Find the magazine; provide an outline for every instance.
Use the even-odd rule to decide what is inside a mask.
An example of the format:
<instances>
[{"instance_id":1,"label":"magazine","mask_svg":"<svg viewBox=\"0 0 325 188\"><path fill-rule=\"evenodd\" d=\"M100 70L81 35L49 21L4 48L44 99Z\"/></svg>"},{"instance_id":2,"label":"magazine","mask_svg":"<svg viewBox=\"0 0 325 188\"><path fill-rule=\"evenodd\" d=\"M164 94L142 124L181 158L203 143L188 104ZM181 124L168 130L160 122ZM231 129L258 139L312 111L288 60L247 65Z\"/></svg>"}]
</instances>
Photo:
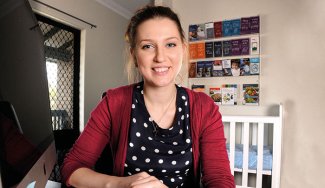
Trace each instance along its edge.
<instances>
[{"instance_id":1,"label":"magazine","mask_svg":"<svg viewBox=\"0 0 325 188\"><path fill-rule=\"evenodd\" d=\"M246 105L258 105L259 103L259 85L257 84L243 84L243 99L244 97L243 104Z\"/></svg>"},{"instance_id":2,"label":"magazine","mask_svg":"<svg viewBox=\"0 0 325 188\"><path fill-rule=\"evenodd\" d=\"M250 44L251 42L250 47L251 55L258 55L260 53L259 40L259 36L252 36L250 39Z\"/></svg>"},{"instance_id":3,"label":"magazine","mask_svg":"<svg viewBox=\"0 0 325 188\"><path fill-rule=\"evenodd\" d=\"M209 39L213 39L215 37L214 28L214 23L212 22L207 23L205 24L206 34L206 38Z\"/></svg>"},{"instance_id":4,"label":"magazine","mask_svg":"<svg viewBox=\"0 0 325 188\"><path fill-rule=\"evenodd\" d=\"M248 58L244 58L240 59L240 74L241 76L245 76L250 75L250 59Z\"/></svg>"},{"instance_id":5,"label":"magazine","mask_svg":"<svg viewBox=\"0 0 325 188\"><path fill-rule=\"evenodd\" d=\"M259 75L260 73L260 59L258 58L250 58L250 74L253 75Z\"/></svg>"},{"instance_id":6,"label":"magazine","mask_svg":"<svg viewBox=\"0 0 325 188\"><path fill-rule=\"evenodd\" d=\"M209 88L209 94L210 96L216 104L220 105L222 100L221 89L220 87L211 87L213 88Z\"/></svg>"},{"instance_id":7,"label":"magazine","mask_svg":"<svg viewBox=\"0 0 325 188\"><path fill-rule=\"evenodd\" d=\"M212 42L206 42L205 45L205 58L212 58L214 55L214 51L213 46L214 48L214 43Z\"/></svg>"},{"instance_id":8,"label":"magazine","mask_svg":"<svg viewBox=\"0 0 325 188\"><path fill-rule=\"evenodd\" d=\"M235 84L226 84L222 85L221 89L222 99L222 105L237 105L237 85Z\"/></svg>"},{"instance_id":9,"label":"magazine","mask_svg":"<svg viewBox=\"0 0 325 188\"><path fill-rule=\"evenodd\" d=\"M220 77L224 75L224 72L222 66L222 61L220 60L215 60L213 63L213 67L212 76L215 77Z\"/></svg>"},{"instance_id":10,"label":"magazine","mask_svg":"<svg viewBox=\"0 0 325 188\"><path fill-rule=\"evenodd\" d=\"M196 62L191 62L189 65L189 78L195 78L196 76Z\"/></svg>"},{"instance_id":11,"label":"magazine","mask_svg":"<svg viewBox=\"0 0 325 188\"><path fill-rule=\"evenodd\" d=\"M200 92L205 92L205 85L195 85L193 84L191 88L192 88L193 91Z\"/></svg>"}]
</instances>

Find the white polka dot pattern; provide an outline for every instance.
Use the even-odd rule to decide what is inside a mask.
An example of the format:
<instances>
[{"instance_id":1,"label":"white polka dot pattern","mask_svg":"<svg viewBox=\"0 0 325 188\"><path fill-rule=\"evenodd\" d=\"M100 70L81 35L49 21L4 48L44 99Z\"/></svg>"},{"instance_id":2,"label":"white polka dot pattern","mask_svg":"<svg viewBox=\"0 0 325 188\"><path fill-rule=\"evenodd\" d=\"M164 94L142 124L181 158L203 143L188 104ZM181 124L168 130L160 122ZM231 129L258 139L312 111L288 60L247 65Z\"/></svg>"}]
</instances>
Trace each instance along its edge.
<instances>
[{"instance_id":1,"label":"white polka dot pattern","mask_svg":"<svg viewBox=\"0 0 325 188\"><path fill-rule=\"evenodd\" d=\"M168 129L161 129L150 116L145 106L143 98L143 85L140 84L134 89L131 115L132 119L129 134L129 142L127 150L127 155L124 167L124 171L127 176L135 174L144 171L156 177L167 186L172 188L179 187L192 187L194 178L192 176L193 172L189 173L190 168L192 172L192 146L189 123L190 125L189 114L188 97L185 89L181 87L177 87L176 109L175 120L172 126ZM157 128L157 133L153 133L155 124Z\"/></svg>"}]
</instances>

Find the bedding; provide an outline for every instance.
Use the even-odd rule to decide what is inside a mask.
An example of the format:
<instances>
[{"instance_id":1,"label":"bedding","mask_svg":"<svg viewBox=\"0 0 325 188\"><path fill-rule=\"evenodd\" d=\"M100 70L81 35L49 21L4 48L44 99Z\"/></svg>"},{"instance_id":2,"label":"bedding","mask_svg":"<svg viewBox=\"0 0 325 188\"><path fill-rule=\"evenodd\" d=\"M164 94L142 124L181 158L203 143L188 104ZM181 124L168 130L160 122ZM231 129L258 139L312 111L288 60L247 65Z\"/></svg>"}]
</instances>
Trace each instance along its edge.
<instances>
[{"instance_id":1,"label":"bedding","mask_svg":"<svg viewBox=\"0 0 325 188\"><path fill-rule=\"evenodd\" d=\"M264 146L263 151L263 170L272 170L272 164L273 160L272 153L272 146ZM256 170L257 168L257 146L255 145L251 145L249 148L249 154L248 161L249 161L248 165L248 169L252 170ZM243 145L241 144L236 144L235 147L235 155L234 164L235 168L242 169L243 165ZM230 157L229 146L229 144L227 144L227 149L228 157Z\"/></svg>"}]
</instances>

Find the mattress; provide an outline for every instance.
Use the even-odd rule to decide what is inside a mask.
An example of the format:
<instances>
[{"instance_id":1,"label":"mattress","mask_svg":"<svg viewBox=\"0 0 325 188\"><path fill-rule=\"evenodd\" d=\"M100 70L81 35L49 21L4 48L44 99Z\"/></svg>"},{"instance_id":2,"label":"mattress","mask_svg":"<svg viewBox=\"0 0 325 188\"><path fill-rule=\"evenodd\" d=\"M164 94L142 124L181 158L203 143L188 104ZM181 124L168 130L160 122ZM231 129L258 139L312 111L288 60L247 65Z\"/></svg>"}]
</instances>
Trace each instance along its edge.
<instances>
[{"instance_id":1,"label":"mattress","mask_svg":"<svg viewBox=\"0 0 325 188\"><path fill-rule=\"evenodd\" d=\"M272 146L264 146L263 151L263 170L272 170L272 160L273 162L272 153ZM256 145L252 145L249 147L248 168L248 169L252 170L256 170L257 168L257 147ZM241 144L236 144L235 147L235 155L234 164L235 168L242 169L243 167L243 145ZM228 157L230 157L229 148L229 144L227 144L227 149Z\"/></svg>"}]
</instances>

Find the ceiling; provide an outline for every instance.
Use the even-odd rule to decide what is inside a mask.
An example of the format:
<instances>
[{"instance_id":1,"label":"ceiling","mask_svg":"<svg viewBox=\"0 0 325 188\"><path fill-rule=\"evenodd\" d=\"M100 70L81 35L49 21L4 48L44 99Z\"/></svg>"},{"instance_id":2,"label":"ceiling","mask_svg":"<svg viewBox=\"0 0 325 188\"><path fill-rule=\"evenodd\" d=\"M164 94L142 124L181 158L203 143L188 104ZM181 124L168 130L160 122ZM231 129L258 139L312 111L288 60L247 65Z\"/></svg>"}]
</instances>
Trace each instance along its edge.
<instances>
[{"instance_id":1,"label":"ceiling","mask_svg":"<svg viewBox=\"0 0 325 188\"><path fill-rule=\"evenodd\" d=\"M153 0L95 0L98 2L110 9L114 11L124 17L128 19L130 18L137 9L144 6L148 4L153 4Z\"/></svg>"}]
</instances>

